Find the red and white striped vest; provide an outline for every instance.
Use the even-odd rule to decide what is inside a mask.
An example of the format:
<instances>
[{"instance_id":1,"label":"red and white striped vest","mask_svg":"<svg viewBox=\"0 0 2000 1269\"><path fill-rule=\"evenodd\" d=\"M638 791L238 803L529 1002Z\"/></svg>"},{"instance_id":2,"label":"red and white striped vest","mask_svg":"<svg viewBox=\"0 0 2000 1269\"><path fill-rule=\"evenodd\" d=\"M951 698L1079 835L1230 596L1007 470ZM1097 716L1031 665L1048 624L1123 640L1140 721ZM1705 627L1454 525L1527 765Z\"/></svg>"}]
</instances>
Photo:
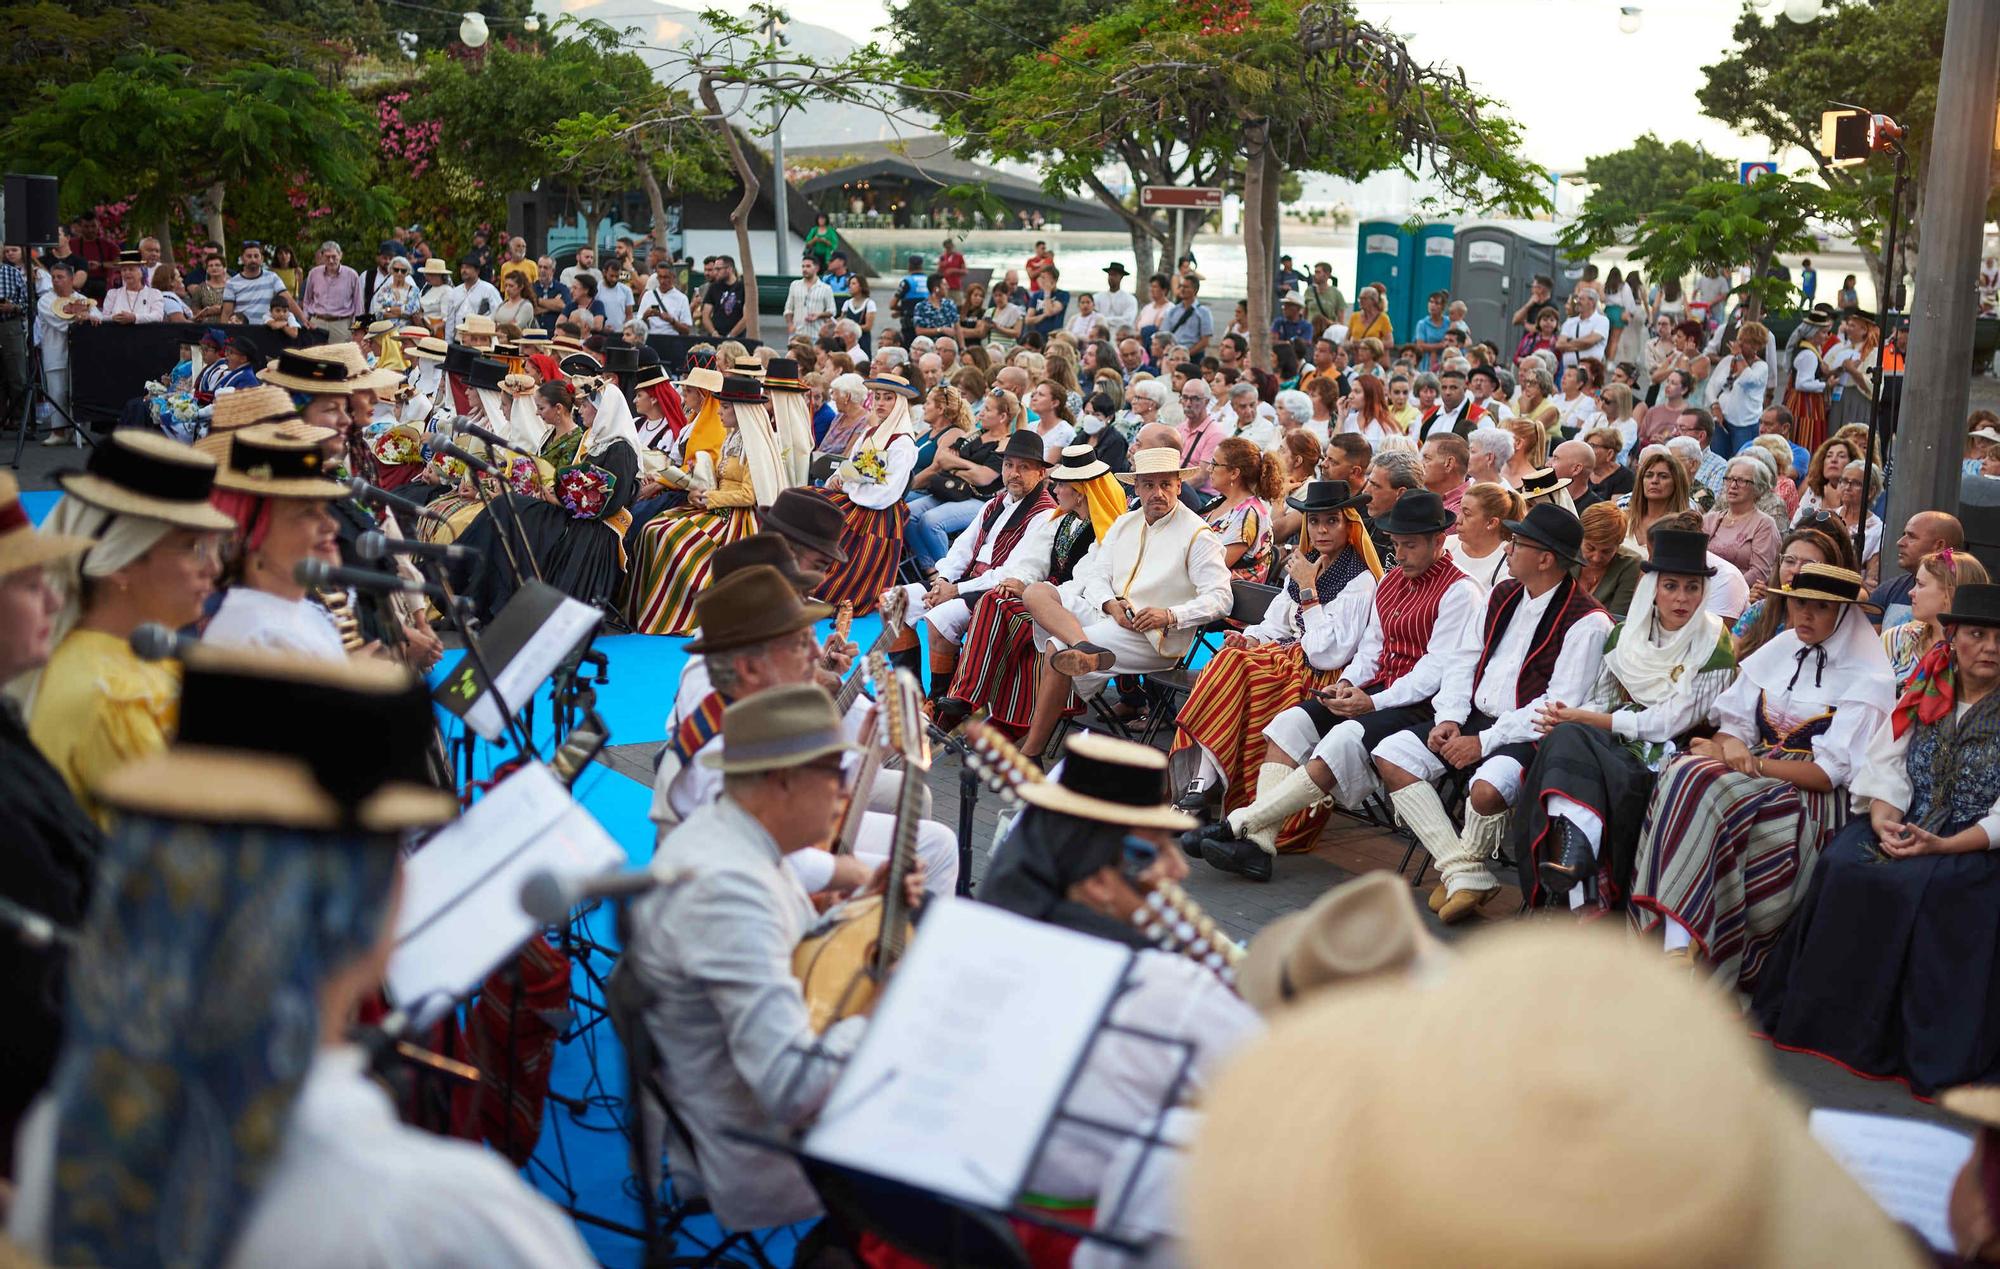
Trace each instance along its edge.
<instances>
[{"instance_id":1,"label":"red and white striped vest","mask_svg":"<svg viewBox=\"0 0 2000 1269\"><path fill-rule=\"evenodd\" d=\"M1399 568L1385 572L1375 594L1376 618L1382 629L1383 646L1374 677L1375 682L1387 687L1408 673L1429 650L1442 597L1452 584L1465 577L1448 552L1441 552L1432 566L1412 580Z\"/></svg>"}]
</instances>

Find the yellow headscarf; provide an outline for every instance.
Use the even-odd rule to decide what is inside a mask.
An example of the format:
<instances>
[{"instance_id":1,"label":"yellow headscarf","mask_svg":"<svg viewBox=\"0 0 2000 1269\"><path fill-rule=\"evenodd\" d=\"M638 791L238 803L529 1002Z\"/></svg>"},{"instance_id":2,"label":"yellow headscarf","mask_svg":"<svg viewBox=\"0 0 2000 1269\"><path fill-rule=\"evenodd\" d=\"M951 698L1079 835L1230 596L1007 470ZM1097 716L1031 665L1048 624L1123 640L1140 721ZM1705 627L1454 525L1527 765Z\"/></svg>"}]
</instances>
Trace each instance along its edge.
<instances>
[{"instance_id":1,"label":"yellow headscarf","mask_svg":"<svg viewBox=\"0 0 2000 1269\"><path fill-rule=\"evenodd\" d=\"M404 356L400 342L392 331L376 339L378 357L375 368L400 371L407 370L410 364Z\"/></svg>"},{"instance_id":2,"label":"yellow headscarf","mask_svg":"<svg viewBox=\"0 0 2000 1269\"><path fill-rule=\"evenodd\" d=\"M700 389L682 388L683 398L697 394L701 403L683 445L683 462L692 470L696 454L710 452L712 461L719 471L722 446L725 438L725 430L721 415L719 399Z\"/></svg>"},{"instance_id":3,"label":"yellow headscarf","mask_svg":"<svg viewBox=\"0 0 2000 1269\"><path fill-rule=\"evenodd\" d=\"M1102 541L1115 521L1128 510L1126 488L1108 471L1087 481L1078 482L1077 487L1084 497L1096 541Z\"/></svg>"},{"instance_id":4,"label":"yellow headscarf","mask_svg":"<svg viewBox=\"0 0 2000 1269\"><path fill-rule=\"evenodd\" d=\"M1379 580L1384 571L1372 540L1357 508L1345 508L1343 514L1347 522L1347 533L1348 545L1359 553L1370 573ZM1300 531L1303 537L1303 524Z\"/></svg>"}]
</instances>

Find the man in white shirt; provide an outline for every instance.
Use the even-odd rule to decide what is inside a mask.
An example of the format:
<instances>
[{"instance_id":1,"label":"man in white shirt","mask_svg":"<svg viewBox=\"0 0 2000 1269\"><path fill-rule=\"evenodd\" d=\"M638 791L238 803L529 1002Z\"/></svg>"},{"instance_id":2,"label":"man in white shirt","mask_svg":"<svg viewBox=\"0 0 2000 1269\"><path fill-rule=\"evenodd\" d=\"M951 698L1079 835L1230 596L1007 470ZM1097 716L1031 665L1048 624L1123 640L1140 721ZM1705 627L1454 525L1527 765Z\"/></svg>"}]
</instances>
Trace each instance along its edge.
<instances>
[{"instance_id":1,"label":"man in white shirt","mask_svg":"<svg viewBox=\"0 0 2000 1269\"><path fill-rule=\"evenodd\" d=\"M1096 310L1108 324L1112 337L1116 338L1124 331L1136 332L1139 328L1139 306L1136 296L1122 289L1122 283L1129 274L1121 262L1115 261L1105 268L1106 288L1093 296Z\"/></svg>"},{"instance_id":2,"label":"man in white shirt","mask_svg":"<svg viewBox=\"0 0 2000 1269\"><path fill-rule=\"evenodd\" d=\"M638 308L638 318L645 323L648 335L689 335L693 328L692 311L686 294L678 288L678 273L671 262L663 259L654 269L654 283L641 299Z\"/></svg>"},{"instance_id":3,"label":"man in white shirt","mask_svg":"<svg viewBox=\"0 0 2000 1269\"><path fill-rule=\"evenodd\" d=\"M578 274L588 274L602 287L603 276L596 266L595 249L587 245L578 249L574 263L560 271L559 280L565 287L571 286Z\"/></svg>"},{"instance_id":4,"label":"man in white shirt","mask_svg":"<svg viewBox=\"0 0 2000 1269\"><path fill-rule=\"evenodd\" d=\"M823 333L826 323L832 319L836 306L836 299L830 286L820 278L818 260L809 253L801 258L801 277L790 284L784 310L787 334L805 333L816 339Z\"/></svg>"},{"instance_id":5,"label":"man in white shirt","mask_svg":"<svg viewBox=\"0 0 2000 1269\"><path fill-rule=\"evenodd\" d=\"M476 314L491 317L501 302L501 297L493 285L481 278L477 263L469 258L459 261L460 283L449 288L445 293L442 305L445 339L449 342L455 339L458 327L463 318Z\"/></svg>"},{"instance_id":6,"label":"man in white shirt","mask_svg":"<svg viewBox=\"0 0 2000 1269\"><path fill-rule=\"evenodd\" d=\"M1554 347L1561 355L1563 368L1574 367L1580 358L1604 359L1610 330L1608 318L1598 311L1598 296L1594 290L1579 290L1577 294L1578 314L1563 321Z\"/></svg>"}]
</instances>

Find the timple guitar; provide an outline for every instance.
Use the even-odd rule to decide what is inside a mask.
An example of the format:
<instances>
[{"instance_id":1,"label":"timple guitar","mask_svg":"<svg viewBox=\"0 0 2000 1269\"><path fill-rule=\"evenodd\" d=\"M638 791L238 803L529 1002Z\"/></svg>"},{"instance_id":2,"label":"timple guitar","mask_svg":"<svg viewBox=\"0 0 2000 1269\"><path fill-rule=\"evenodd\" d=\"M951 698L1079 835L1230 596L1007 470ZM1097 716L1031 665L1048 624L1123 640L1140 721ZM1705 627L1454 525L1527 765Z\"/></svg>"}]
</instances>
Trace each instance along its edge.
<instances>
[{"instance_id":1,"label":"timple guitar","mask_svg":"<svg viewBox=\"0 0 2000 1269\"><path fill-rule=\"evenodd\" d=\"M842 685L835 698L836 709L844 717L858 698L869 677L861 671L879 654L886 656L892 637L892 629L901 624L907 611L908 598L901 586L895 586L886 591L880 603L883 620L882 632L864 656L856 670ZM844 617L837 614L834 635L845 641L852 618L852 603L843 602Z\"/></svg>"}]
</instances>

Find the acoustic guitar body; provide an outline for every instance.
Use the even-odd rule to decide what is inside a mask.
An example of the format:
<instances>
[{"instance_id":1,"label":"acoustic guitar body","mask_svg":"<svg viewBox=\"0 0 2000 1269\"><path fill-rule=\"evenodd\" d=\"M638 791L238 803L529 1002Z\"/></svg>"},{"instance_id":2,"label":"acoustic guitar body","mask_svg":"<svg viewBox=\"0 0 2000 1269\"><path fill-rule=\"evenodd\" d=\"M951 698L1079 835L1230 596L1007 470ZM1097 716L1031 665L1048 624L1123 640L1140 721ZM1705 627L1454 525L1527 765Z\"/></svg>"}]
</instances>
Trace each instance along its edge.
<instances>
[{"instance_id":1,"label":"acoustic guitar body","mask_svg":"<svg viewBox=\"0 0 2000 1269\"><path fill-rule=\"evenodd\" d=\"M818 1035L846 1017L870 1014L881 986L874 971L881 927L881 896L873 896L844 903L834 925L801 941L793 952L792 969L806 1001L813 1031Z\"/></svg>"}]
</instances>

